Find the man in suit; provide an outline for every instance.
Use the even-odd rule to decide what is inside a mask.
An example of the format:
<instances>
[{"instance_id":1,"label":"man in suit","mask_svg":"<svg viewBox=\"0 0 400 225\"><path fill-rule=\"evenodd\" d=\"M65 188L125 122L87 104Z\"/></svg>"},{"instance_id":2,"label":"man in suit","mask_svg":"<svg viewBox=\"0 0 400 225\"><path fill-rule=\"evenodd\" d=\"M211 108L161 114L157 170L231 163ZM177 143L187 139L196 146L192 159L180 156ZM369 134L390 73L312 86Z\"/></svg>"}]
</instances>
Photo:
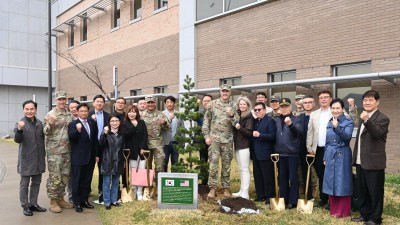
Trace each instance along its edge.
<instances>
[{"instance_id":1,"label":"man in suit","mask_svg":"<svg viewBox=\"0 0 400 225\"><path fill-rule=\"evenodd\" d=\"M254 112L257 117L254 122L253 127L253 135L252 142L253 140L254 151L255 155L253 159L253 173L255 185L256 193L257 197L256 197L255 201L265 201L266 204L269 204L269 198L273 197L274 194L273 163L270 158L270 154L274 153L274 143L276 136L276 128L275 121L270 117L265 115L267 113L265 104L261 102L257 102L254 107Z\"/></svg>"},{"instance_id":2,"label":"man in suit","mask_svg":"<svg viewBox=\"0 0 400 225\"><path fill-rule=\"evenodd\" d=\"M93 105L95 109L89 112L89 117L96 121L98 133L97 136L98 141L105 126L107 126L107 122L110 115L108 112L104 111L105 100L104 96L100 95L96 95L93 99ZM99 203L103 203L102 190L103 177L100 171L101 171L101 165L102 151L101 147L98 146L96 149L96 158L98 169L99 179L98 183ZM94 170L95 165L93 164L92 168L90 169Z\"/></svg>"},{"instance_id":3,"label":"man in suit","mask_svg":"<svg viewBox=\"0 0 400 225\"><path fill-rule=\"evenodd\" d=\"M82 212L82 207L89 208L95 208L88 201L89 194L91 190L91 184L93 173L91 166L95 164L95 155L97 140L97 126L92 118L88 117L89 111L89 106L85 103L77 105L78 119L71 122L68 126L68 133L71 146L71 161L73 178L72 185L72 197L75 207L76 212Z\"/></svg>"},{"instance_id":4,"label":"man in suit","mask_svg":"<svg viewBox=\"0 0 400 225\"><path fill-rule=\"evenodd\" d=\"M364 225L370 225L381 224L382 220L383 205L384 199L384 186L386 162L386 155L385 148L389 125L390 121L389 118L379 111L378 107L380 100L379 93L373 90L366 91L362 97L364 110L360 116L360 121L356 138L353 155L353 163L356 167L357 183L360 192L359 197L361 203L360 212L361 216L357 218L352 218L352 221L359 222L365 222Z\"/></svg>"},{"instance_id":5,"label":"man in suit","mask_svg":"<svg viewBox=\"0 0 400 225\"><path fill-rule=\"evenodd\" d=\"M77 107L80 103L79 101L75 100L71 100L68 104L68 108L71 114L72 118L72 120L74 120L78 119L78 114ZM72 196L72 184L73 176L72 178L73 173L72 170L72 166L71 168L70 179L68 183L67 188L68 198L70 203L73 203Z\"/></svg>"},{"instance_id":6,"label":"man in suit","mask_svg":"<svg viewBox=\"0 0 400 225\"><path fill-rule=\"evenodd\" d=\"M325 148L327 124L332 117L330 109L330 104L332 100L332 93L328 90L323 90L318 93L318 97L319 101L320 109L317 110L311 113L308 126L307 137L306 143L308 152L315 155L314 167L316 171L318 178L320 201L318 205L320 207L324 207L328 202L328 196L322 192L324 172L325 170L325 166L323 162L323 159Z\"/></svg>"}]
</instances>

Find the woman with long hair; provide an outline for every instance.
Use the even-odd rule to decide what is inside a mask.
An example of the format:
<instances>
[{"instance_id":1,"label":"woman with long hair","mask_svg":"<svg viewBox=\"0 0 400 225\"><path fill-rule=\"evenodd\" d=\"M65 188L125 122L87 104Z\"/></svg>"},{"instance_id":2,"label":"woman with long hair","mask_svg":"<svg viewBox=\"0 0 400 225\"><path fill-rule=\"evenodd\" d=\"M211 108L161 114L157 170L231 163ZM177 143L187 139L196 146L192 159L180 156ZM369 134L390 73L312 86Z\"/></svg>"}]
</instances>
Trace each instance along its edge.
<instances>
[{"instance_id":1,"label":"woman with long hair","mask_svg":"<svg viewBox=\"0 0 400 225\"><path fill-rule=\"evenodd\" d=\"M241 96L237 101L237 105L240 117L239 123L235 124L234 137L234 141L235 151L237 162L240 172L240 178L241 182L240 191L236 193L232 193L234 197L241 197L249 200L249 196L250 174L249 170L250 156L250 149L249 151L251 137L253 132L253 119L250 109L251 111L252 106L250 101L247 97Z\"/></svg>"},{"instance_id":2,"label":"woman with long hair","mask_svg":"<svg viewBox=\"0 0 400 225\"><path fill-rule=\"evenodd\" d=\"M130 149L129 160L130 169L139 167L139 169L145 169L146 161L143 155L143 150L147 149L147 140L148 142L147 133L147 128L145 123L140 116L138 107L136 105L132 105L128 107L127 112L125 116L125 120L122 125L124 131L125 147L126 149ZM133 186L136 193L136 200L143 200L143 187Z\"/></svg>"},{"instance_id":3,"label":"woman with long hair","mask_svg":"<svg viewBox=\"0 0 400 225\"><path fill-rule=\"evenodd\" d=\"M123 150L124 146L124 142L121 127L120 115L116 114L112 114L108 120L108 126L105 126L103 132L100 137L99 144L103 149L101 168L101 173L103 176L103 193L104 203L106 210L110 210L112 205L117 207L121 205L118 202L119 176L123 173L124 167Z\"/></svg>"}]
</instances>

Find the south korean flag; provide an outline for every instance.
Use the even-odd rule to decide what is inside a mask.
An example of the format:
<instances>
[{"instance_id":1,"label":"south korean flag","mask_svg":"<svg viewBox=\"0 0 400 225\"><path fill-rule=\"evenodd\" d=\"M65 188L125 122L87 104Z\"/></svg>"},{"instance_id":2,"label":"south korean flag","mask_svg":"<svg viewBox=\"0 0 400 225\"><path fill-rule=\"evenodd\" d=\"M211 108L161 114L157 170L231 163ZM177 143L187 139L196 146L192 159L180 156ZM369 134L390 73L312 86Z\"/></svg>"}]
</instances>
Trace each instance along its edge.
<instances>
[{"instance_id":1,"label":"south korean flag","mask_svg":"<svg viewBox=\"0 0 400 225\"><path fill-rule=\"evenodd\" d=\"M174 186L174 180L166 180L165 182L165 186Z\"/></svg>"}]
</instances>

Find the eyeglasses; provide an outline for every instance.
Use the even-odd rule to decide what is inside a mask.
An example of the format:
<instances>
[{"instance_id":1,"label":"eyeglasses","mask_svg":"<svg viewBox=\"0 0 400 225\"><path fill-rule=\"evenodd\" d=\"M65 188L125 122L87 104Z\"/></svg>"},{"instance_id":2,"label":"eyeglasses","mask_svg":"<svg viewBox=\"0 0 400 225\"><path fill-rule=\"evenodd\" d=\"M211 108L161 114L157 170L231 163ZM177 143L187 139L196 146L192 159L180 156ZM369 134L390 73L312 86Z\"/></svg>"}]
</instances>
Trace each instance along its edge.
<instances>
[{"instance_id":1,"label":"eyeglasses","mask_svg":"<svg viewBox=\"0 0 400 225\"><path fill-rule=\"evenodd\" d=\"M314 101L310 101L306 102L303 102L303 104L312 104L313 102Z\"/></svg>"},{"instance_id":2,"label":"eyeglasses","mask_svg":"<svg viewBox=\"0 0 400 225\"><path fill-rule=\"evenodd\" d=\"M320 96L319 99L329 99L331 97L329 96Z\"/></svg>"},{"instance_id":3,"label":"eyeglasses","mask_svg":"<svg viewBox=\"0 0 400 225\"><path fill-rule=\"evenodd\" d=\"M120 120L110 120L110 123L113 123L120 122Z\"/></svg>"},{"instance_id":4,"label":"eyeglasses","mask_svg":"<svg viewBox=\"0 0 400 225\"><path fill-rule=\"evenodd\" d=\"M263 110L262 108L256 108L255 107L254 112L259 112Z\"/></svg>"}]
</instances>

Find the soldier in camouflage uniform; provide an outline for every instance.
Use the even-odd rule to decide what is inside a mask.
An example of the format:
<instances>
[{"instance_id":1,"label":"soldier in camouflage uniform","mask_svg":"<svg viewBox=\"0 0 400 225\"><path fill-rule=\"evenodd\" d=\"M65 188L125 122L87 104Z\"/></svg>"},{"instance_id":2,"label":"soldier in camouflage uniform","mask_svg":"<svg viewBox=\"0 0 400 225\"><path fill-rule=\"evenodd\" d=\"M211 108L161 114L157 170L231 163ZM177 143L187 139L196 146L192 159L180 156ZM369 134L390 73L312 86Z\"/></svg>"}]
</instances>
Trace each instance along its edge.
<instances>
[{"instance_id":1,"label":"soldier in camouflage uniform","mask_svg":"<svg viewBox=\"0 0 400 225\"><path fill-rule=\"evenodd\" d=\"M266 115L270 117L275 120L275 119L277 119L275 118L280 116L280 109L279 100L282 99L278 96L273 96L275 95L271 96L270 105L272 109L272 111L267 113Z\"/></svg>"},{"instance_id":2,"label":"soldier in camouflage uniform","mask_svg":"<svg viewBox=\"0 0 400 225\"><path fill-rule=\"evenodd\" d=\"M47 114L44 119L44 126L43 130L45 135L45 145L47 156L49 176L47 182L47 193L50 200L50 211L57 213L61 212L61 208L74 208L73 204L69 203L64 200L65 188L69 181L71 163L70 158L71 153L68 134L68 124L72 121L72 117L66 107L67 97L65 91L56 92L55 98L56 106L49 112Z\"/></svg>"},{"instance_id":3,"label":"soldier in camouflage uniform","mask_svg":"<svg viewBox=\"0 0 400 225\"><path fill-rule=\"evenodd\" d=\"M154 97L148 95L145 99L147 106L147 110L141 112L141 116L145 122L147 128L148 134L148 147L151 153L149 160L150 166L152 162L152 158L154 155L155 167L155 179L157 182L157 176L158 172L162 172L164 163L165 155L163 149L163 144L162 131L166 131L170 130L170 123L168 119L165 114L160 111L156 109L156 102Z\"/></svg>"},{"instance_id":4,"label":"soldier in camouflage uniform","mask_svg":"<svg viewBox=\"0 0 400 225\"><path fill-rule=\"evenodd\" d=\"M217 187L218 189L218 178L219 158L221 157L222 162L221 181L225 197L230 197L230 193L229 189L230 185L230 167L233 156L233 128L239 121L239 115L236 109L236 104L232 101L229 100L231 93L231 87L225 84L220 87L220 98L212 101L211 102L208 109L205 113L202 129L206 143L209 147L210 145L208 154L210 166L208 186L209 184L210 190L208 196L210 198L215 198Z\"/></svg>"},{"instance_id":5,"label":"soldier in camouflage uniform","mask_svg":"<svg viewBox=\"0 0 400 225\"><path fill-rule=\"evenodd\" d=\"M301 94L295 96L296 111L293 112L293 115L298 116L303 113L304 113L304 109L303 107L302 100L304 99L305 95Z\"/></svg>"}]
</instances>

